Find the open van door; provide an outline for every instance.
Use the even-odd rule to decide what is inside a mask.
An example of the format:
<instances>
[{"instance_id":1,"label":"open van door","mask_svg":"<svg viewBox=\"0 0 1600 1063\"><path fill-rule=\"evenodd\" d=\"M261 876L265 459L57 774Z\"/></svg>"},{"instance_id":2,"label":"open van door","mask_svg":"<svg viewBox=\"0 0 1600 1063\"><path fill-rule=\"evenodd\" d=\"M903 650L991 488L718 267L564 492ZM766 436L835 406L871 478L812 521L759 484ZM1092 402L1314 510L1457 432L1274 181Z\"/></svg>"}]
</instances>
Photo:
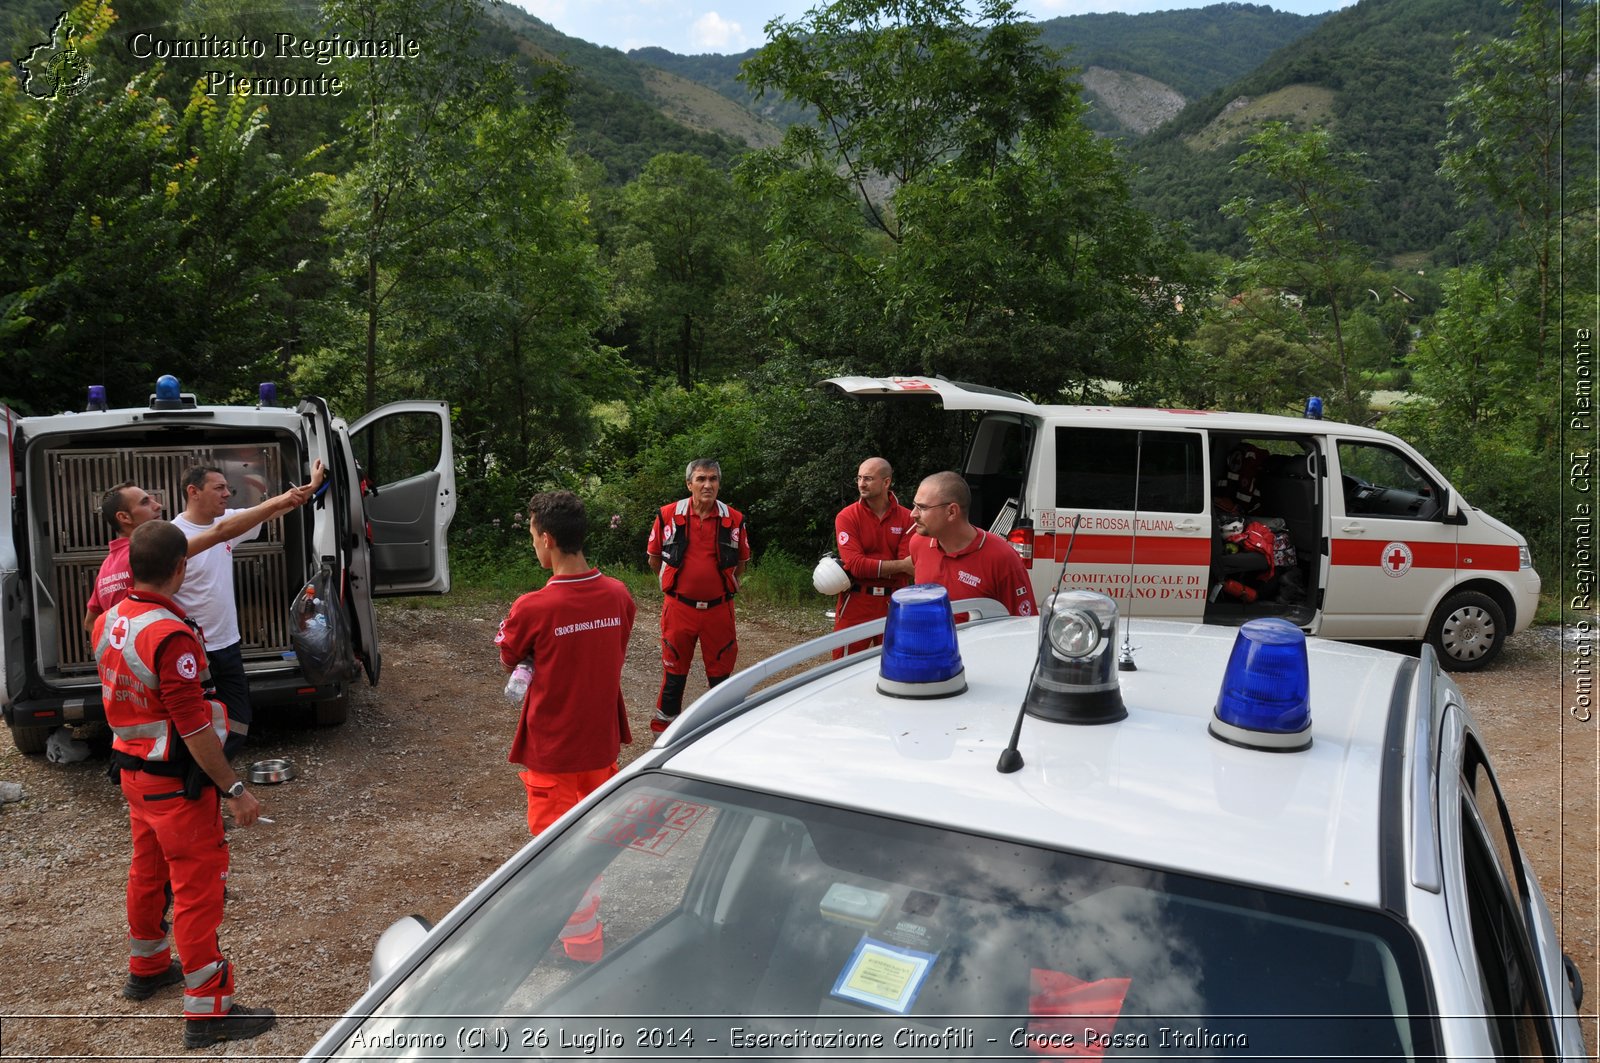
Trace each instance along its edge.
<instances>
[{"instance_id":1,"label":"open van door","mask_svg":"<svg viewBox=\"0 0 1600 1063\"><path fill-rule=\"evenodd\" d=\"M450 587L446 534L456 508L453 448L447 403L433 399L389 403L361 417L350 428L351 446L363 475L364 508L371 541L372 589L375 597L447 593Z\"/></svg>"},{"instance_id":2,"label":"open van door","mask_svg":"<svg viewBox=\"0 0 1600 1063\"><path fill-rule=\"evenodd\" d=\"M887 398L938 401L948 410L964 411L1002 412L1038 416L1039 406L1022 396L1011 392L932 377L837 377L824 380L821 385L849 396L859 398Z\"/></svg>"},{"instance_id":3,"label":"open van door","mask_svg":"<svg viewBox=\"0 0 1600 1063\"><path fill-rule=\"evenodd\" d=\"M371 562L361 490L361 476L346 433L337 429L323 399L314 397L300 403L299 412L311 423L312 457L322 457L329 481L326 511L329 519L318 518L314 546L319 561L333 564L350 625L353 645L371 684L377 683L381 669L371 575Z\"/></svg>"},{"instance_id":4,"label":"open van door","mask_svg":"<svg viewBox=\"0 0 1600 1063\"><path fill-rule=\"evenodd\" d=\"M0 615L3 626L0 631L0 702L8 705L23 691L26 675L22 620L24 608L15 519L17 508L17 481L13 448L16 417L8 407L0 403L0 475L4 480L0 485Z\"/></svg>"}]
</instances>

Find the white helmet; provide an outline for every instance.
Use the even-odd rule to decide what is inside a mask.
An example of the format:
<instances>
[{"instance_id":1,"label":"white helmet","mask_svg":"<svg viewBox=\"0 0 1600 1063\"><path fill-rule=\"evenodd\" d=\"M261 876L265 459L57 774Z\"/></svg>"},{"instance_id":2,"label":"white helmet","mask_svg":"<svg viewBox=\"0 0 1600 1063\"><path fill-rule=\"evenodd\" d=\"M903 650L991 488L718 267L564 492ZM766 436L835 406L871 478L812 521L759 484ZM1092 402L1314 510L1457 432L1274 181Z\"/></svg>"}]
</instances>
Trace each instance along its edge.
<instances>
[{"instance_id":1,"label":"white helmet","mask_svg":"<svg viewBox=\"0 0 1600 1063\"><path fill-rule=\"evenodd\" d=\"M837 595L850 589L852 580L838 560L833 555L825 555L819 561L813 571L813 585L818 592L825 595Z\"/></svg>"}]
</instances>

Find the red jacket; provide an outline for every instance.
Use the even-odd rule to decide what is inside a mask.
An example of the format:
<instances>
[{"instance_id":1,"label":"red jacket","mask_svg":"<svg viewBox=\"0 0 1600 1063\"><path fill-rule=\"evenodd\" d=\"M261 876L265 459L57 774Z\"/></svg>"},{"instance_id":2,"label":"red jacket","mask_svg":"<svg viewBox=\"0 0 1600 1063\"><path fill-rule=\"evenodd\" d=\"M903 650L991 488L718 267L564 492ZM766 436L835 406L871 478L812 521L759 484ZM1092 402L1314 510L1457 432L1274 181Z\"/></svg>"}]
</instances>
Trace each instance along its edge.
<instances>
[{"instance_id":1,"label":"red jacket","mask_svg":"<svg viewBox=\"0 0 1600 1063\"><path fill-rule=\"evenodd\" d=\"M188 752L181 739L212 725L221 741L227 737L228 721L223 703L205 698L203 682L209 671L204 650L180 608L166 597L149 591L135 591L98 618L93 631L106 719L114 734L113 749L149 762L182 763Z\"/></svg>"},{"instance_id":2,"label":"red jacket","mask_svg":"<svg viewBox=\"0 0 1600 1063\"><path fill-rule=\"evenodd\" d=\"M662 506L653 524L647 546L648 555L662 559L661 585L664 591L688 598L705 601L731 596L737 588L732 571L751 557L748 531L741 512L718 500L714 515L701 518L694 512L692 500L687 498Z\"/></svg>"},{"instance_id":3,"label":"red jacket","mask_svg":"<svg viewBox=\"0 0 1600 1063\"><path fill-rule=\"evenodd\" d=\"M835 523L839 561L855 583L861 586L882 586L893 590L908 584L906 577L881 577L881 561L902 559L908 556L914 521L911 513L890 494L888 508L881 518L859 500L838 512Z\"/></svg>"}]
</instances>

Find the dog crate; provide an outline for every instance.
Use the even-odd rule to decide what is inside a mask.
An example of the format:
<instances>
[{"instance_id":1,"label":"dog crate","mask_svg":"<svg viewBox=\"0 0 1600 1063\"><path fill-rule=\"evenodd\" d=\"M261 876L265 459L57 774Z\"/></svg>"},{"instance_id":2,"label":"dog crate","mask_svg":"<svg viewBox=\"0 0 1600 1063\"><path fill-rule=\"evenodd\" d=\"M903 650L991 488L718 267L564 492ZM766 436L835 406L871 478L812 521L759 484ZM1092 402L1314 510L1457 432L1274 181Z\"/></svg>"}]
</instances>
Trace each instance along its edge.
<instances>
[{"instance_id":1,"label":"dog crate","mask_svg":"<svg viewBox=\"0 0 1600 1063\"><path fill-rule=\"evenodd\" d=\"M92 674L96 668L88 633L83 630L82 619L112 533L100 515L100 501L107 490L121 483L137 483L160 502L168 519L182 511L184 498L180 482L184 469L197 464L221 468L234 493L230 508L250 508L287 487L280 443L191 447L61 448L43 454L48 512L47 565L41 564L36 589L52 595L56 622L37 627L41 641L53 634L57 642L54 654L43 644L40 649L45 671L68 677ZM264 523L257 538L240 544L233 552L236 604L246 660L279 659L290 649L288 607L291 594L304 575L297 528L279 517ZM59 667L48 668L52 656Z\"/></svg>"}]
</instances>

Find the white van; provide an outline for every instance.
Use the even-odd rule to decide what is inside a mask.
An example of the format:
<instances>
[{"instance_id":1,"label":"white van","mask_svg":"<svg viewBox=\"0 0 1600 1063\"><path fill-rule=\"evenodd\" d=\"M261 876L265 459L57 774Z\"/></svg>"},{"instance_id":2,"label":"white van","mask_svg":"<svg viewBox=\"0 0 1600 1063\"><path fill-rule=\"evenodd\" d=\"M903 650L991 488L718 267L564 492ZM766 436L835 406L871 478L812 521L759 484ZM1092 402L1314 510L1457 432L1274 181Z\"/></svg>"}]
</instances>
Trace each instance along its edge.
<instances>
[{"instance_id":1,"label":"white van","mask_svg":"<svg viewBox=\"0 0 1600 1063\"><path fill-rule=\"evenodd\" d=\"M318 500L264 525L260 537L239 545L232 555L245 665L258 720L272 707L308 702L318 724L342 723L347 711L346 681L309 678L292 649L289 607L303 587L326 566L341 594L349 640L341 673L377 682L381 667L373 599L381 596L445 593L450 584L445 534L456 507L452 442L447 404L433 400L393 403L346 425L317 397L283 409L266 394L257 406L202 406L165 376L145 406L107 410L93 387L89 412L19 418L1 404L0 467L0 600L3 604L3 637L0 641L0 710L21 752L42 752L52 728L104 721L95 663L82 619L111 535L97 509L103 492L127 480L150 490L170 518L184 508L179 478L191 463L222 468L234 493L230 506L244 509L307 479L317 458L328 468L329 487Z\"/></svg>"},{"instance_id":2,"label":"white van","mask_svg":"<svg viewBox=\"0 0 1600 1063\"><path fill-rule=\"evenodd\" d=\"M1541 586L1523 535L1467 503L1419 453L1389 433L1354 425L1260 414L1037 404L1018 395L932 377L839 377L823 383L850 396L938 402L946 409L979 413L963 469L973 494L971 522L1009 537L1030 564L1036 597L1050 593L1067 560L1065 585L1111 594L1132 615L1231 625L1260 616L1282 616L1312 634L1347 640L1428 640L1451 670L1473 670L1490 663L1509 635L1530 625ZM1293 556L1280 555L1269 580L1223 532L1230 502L1245 522L1260 521L1278 530Z\"/></svg>"}]
</instances>

